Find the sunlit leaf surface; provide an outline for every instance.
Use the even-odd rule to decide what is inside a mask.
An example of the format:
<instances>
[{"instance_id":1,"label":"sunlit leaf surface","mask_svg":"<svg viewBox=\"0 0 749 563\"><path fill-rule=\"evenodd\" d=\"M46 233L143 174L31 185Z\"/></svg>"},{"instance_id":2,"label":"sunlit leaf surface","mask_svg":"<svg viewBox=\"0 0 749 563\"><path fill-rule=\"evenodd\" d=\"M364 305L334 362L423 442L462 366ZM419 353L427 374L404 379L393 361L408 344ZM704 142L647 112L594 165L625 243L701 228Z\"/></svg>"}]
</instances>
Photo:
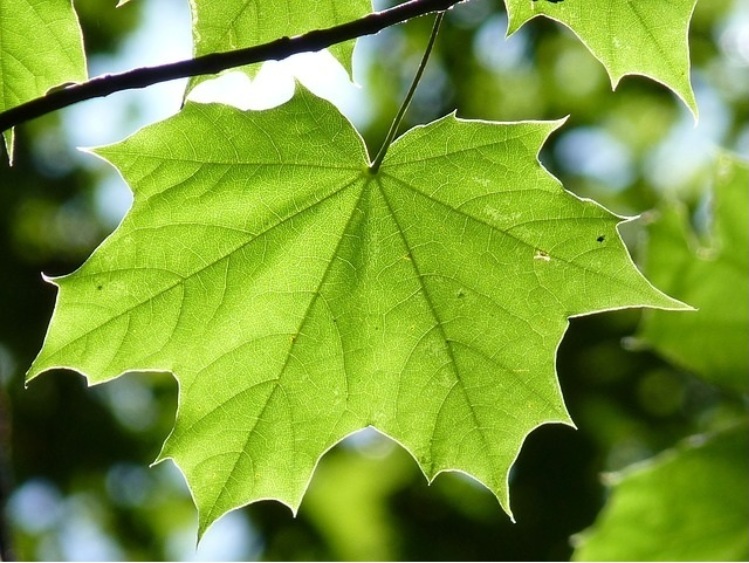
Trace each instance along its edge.
<instances>
[{"instance_id":1,"label":"sunlit leaf surface","mask_svg":"<svg viewBox=\"0 0 749 563\"><path fill-rule=\"evenodd\" d=\"M43 95L51 88L66 82L79 82L87 79L86 64L81 33L77 18L69 0L0 0L0 111L6 110ZM13 131L4 132L6 147L12 158Z\"/></svg>"},{"instance_id":2,"label":"sunlit leaf surface","mask_svg":"<svg viewBox=\"0 0 749 563\"><path fill-rule=\"evenodd\" d=\"M55 279L60 291L49 333L28 378L55 367L78 369L93 382L103 382L129 370L169 370L181 384L177 421L159 459L173 458L186 475L199 509L201 531L229 509L270 497L297 509L320 455L356 429L372 425L407 447L429 479L446 470L461 470L486 483L509 513L508 473L528 432L547 422L570 423L555 374L555 352L572 315L632 306L683 307L654 289L635 269L616 229L620 219L593 202L571 196L537 161L537 152L560 122L497 123L459 120L452 115L412 130L395 142L378 173L372 173L361 137L333 106L303 91L287 105L265 112L243 112L223 106L190 104L178 115L97 152L118 167L136 195L132 210L117 230L75 274Z\"/></svg>"},{"instance_id":3,"label":"sunlit leaf surface","mask_svg":"<svg viewBox=\"0 0 749 563\"><path fill-rule=\"evenodd\" d=\"M568 26L604 65L615 87L624 75L643 75L662 83L675 92L696 115L697 107L690 81L690 68L688 44L688 29L696 0L669 0L649 1L625 0L561 0L557 2L522 0L506 0L510 21L508 33L512 33L532 18L543 15Z\"/></svg>"},{"instance_id":4,"label":"sunlit leaf surface","mask_svg":"<svg viewBox=\"0 0 749 563\"><path fill-rule=\"evenodd\" d=\"M248 0L195 0L191 3L193 14L194 55L198 56L248 47L264 43L286 36L291 36L348 22L364 16L371 12L371 0L310 0L289 2ZM351 61L354 45L353 40L330 47L330 51L351 74ZM203 81L205 77L195 77L190 80L191 87ZM251 66L245 69L251 77L254 73Z\"/></svg>"}]
</instances>

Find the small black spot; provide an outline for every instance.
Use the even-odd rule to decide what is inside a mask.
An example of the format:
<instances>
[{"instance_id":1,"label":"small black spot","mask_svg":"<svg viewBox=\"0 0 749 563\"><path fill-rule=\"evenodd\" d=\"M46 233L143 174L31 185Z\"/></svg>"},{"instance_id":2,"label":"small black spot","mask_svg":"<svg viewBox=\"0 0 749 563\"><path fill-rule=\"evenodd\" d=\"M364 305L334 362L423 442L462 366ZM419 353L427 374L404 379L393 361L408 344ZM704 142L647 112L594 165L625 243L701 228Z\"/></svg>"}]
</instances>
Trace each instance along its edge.
<instances>
[{"instance_id":1,"label":"small black spot","mask_svg":"<svg viewBox=\"0 0 749 563\"><path fill-rule=\"evenodd\" d=\"M464 290L460 289L459 291L458 289L457 295L456 293L457 298L463 298L465 297L465 293Z\"/></svg>"},{"instance_id":2,"label":"small black spot","mask_svg":"<svg viewBox=\"0 0 749 563\"><path fill-rule=\"evenodd\" d=\"M97 285L96 288L97 290L101 291L103 289L103 285Z\"/></svg>"},{"instance_id":3,"label":"small black spot","mask_svg":"<svg viewBox=\"0 0 749 563\"><path fill-rule=\"evenodd\" d=\"M597 242L602 243L605 241L605 235L601 235L596 238Z\"/></svg>"},{"instance_id":4,"label":"small black spot","mask_svg":"<svg viewBox=\"0 0 749 563\"><path fill-rule=\"evenodd\" d=\"M562 2L564 0L546 0L547 2L554 3ZM535 2L538 0L533 0L531 1Z\"/></svg>"}]
</instances>

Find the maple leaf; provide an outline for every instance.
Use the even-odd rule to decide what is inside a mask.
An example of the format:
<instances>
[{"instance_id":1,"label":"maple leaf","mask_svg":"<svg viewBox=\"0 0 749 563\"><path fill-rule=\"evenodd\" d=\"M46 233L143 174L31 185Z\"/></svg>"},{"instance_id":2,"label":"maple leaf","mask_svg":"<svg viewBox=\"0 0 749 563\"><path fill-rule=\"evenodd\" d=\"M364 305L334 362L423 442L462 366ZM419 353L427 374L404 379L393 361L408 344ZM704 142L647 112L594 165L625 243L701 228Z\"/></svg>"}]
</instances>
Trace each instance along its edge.
<instances>
[{"instance_id":1,"label":"maple leaf","mask_svg":"<svg viewBox=\"0 0 749 563\"><path fill-rule=\"evenodd\" d=\"M0 113L44 94L53 87L69 81L83 82L87 78L86 63L81 32L76 15L69 0L47 0L43 1L19 0L1 0L0 5L0 83ZM2 133L11 163L13 154L13 130Z\"/></svg>"},{"instance_id":2,"label":"maple leaf","mask_svg":"<svg viewBox=\"0 0 749 563\"><path fill-rule=\"evenodd\" d=\"M559 22L571 29L605 67L615 88L623 76L636 74L646 76L665 85L678 95L696 117L697 107L690 81L690 66L688 44L688 28L697 0L662 0L655 2L612 0L566 0L552 3L546 2L530 2L526 0L506 0L509 19L508 34L512 34L528 21L541 15Z\"/></svg>"},{"instance_id":3,"label":"maple leaf","mask_svg":"<svg viewBox=\"0 0 749 563\"><path fill-rule=\"evenodd\" d=\"M279 2L251 0L195 0L191 2L193 22L194 56L201 56L216 52L228 51L265 43L286 36L291 36L355 20L371 12L371 0L320 0L300 2ZM348 41L328 48L331 52L351 75L354 41ZM188 89L192 88L211 77L192 77ZM257 64L242 68L244 72L253 77Z\"/></svg>"},{"instance_id":4,"label":"maple leaf","mask_svg":"<svg viewBox=\"0 0 749 563\"><path fill-rule=\"evenodd\" d=\"M749 164L731 155L725 154L719 158L715 171L713 186L714 222L712 235L708 244L701 244L689 228L683 207L673 204L661 210L658 219L648 227L649 239L646 268L654 281L661 287L699 309L687 315L668 316L650 312L645 315L637 337L667 358L711 381L743 393L747 391L749 324L749 234L747 227L749 219Z\"/></svg>"},{"instance_id":5,"label":"maple leaf","mask_svg":"<svg viewBox=\"0 0 749 563\"><path fill-rule=\"evenodd\" d=\"M542 423L570 423L555 374L555 352L571 316L632 306L684 308L652 287L636 270L616 230L620 219L596 204L570 195L537 161L538 150L560 122L497 123L461 120L452 115L408 132L394 143L377 173L372 172L362 138L333 106L303 91L282 107L256 114L216 105L188 104L176 117L146 128L121 143L96 151L119 169L135 193L133 207L117 230L76 273L53 280L61 290L45 342L27 377L58 367L76 369L95 384L133 370L173 371L179 383L178 418L158 460L172 458L185 474L200 512L200 532L227 511L260 499L274 498L296 510L321 455L346 436L370 424L407 448L430 480L446 469L464 471L489 486L509 514L508 472L527 434Z\"/></svg>"}]
</instances>

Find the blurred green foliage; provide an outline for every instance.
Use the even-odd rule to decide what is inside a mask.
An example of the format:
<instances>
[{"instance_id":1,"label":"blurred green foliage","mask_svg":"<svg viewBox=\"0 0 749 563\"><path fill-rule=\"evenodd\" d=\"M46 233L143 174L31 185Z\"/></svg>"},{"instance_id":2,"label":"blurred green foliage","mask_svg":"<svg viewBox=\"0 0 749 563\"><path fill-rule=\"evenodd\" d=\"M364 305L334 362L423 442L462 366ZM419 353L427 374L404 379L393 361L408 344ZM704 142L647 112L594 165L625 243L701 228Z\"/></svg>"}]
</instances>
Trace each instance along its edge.
<instances>
[{"instance_id":1,"label":"blurred green foliage","mask_svg":"<svg viewBox=\"0 0 749 563\"><path fill-rule=\"evenodd\" d=\"M711 194L709 232L698 239L691 231L681 206L671 205L659 210L648 229L649 239L646 270L652 282L665 291L697 308L694 313L680 318L661 314L655 311L647 313L638 336L673 362L691 370L707 380L745 394L749 388L749 355L747 351L749 344L749 234L746 228L749 221L749 163L737 161L728 155L722 155L717 160Z\"/></svg>"},{"instance_id":2,"label":"blurred green foliage","mask_svg":"<svg viewBox=\"0 0 749 563\"><path fill-rule=\"evenodd\" d=\"M749 463L746 453L749 448L749 429L745 423L717 433L688 440L647 462L632 467L612 477L613 492L596 525L575 540L579 544L574 555L574 560L595 561L647 560L666 561L744 561L749 553L749 535L746 530L749 519Z\"/></svg>"},{"instance_id":3,"label":"blurred green foliage","mask_svg":"<svg viewBox=\"0 0 749 563\"><path fill-rule=\"evenodd\" d=\"M599 475L646 459L694 433L709 431L746 414L745 397L710 383L644 349L625 346L641 320L637 310L574 319L557 355L562 390L578 430L545 425L529 437L514 468L511 484L515 525L508 520L488 491L461 475L441 475L430 487L406 452L374 433L359 435L334 448L321 462L297 518L278 503L263 502L231 514L216 526L224 534L212 557L278 560L328 559L565 560L573 553L569 537L592 524L607 499ZM155 560L191 557L197 518L182 478L166 463L148 470L171 426L176 406L176 383L166 374L133 374L103 386L86 389L83 378L73 373L48 374L24 390L23 375L39 348L54 304L54 289L40 277L73 271L112 228L97 210L96 199L103 178L96 168L84 167L65 144L59 116L51 115L18 129L15 167L0 166L0 502L5 502L3 544L21 560L77 558ZM696 130L687 109L667 89L639 77L627 77L613 94L603 68L570 32L550 20L534 20L505 42L506 14L499 0L471 0L449 13L434 55L404 125L409 127L457 110L459 117L504 120L571 118L542 152L542 161L574 194L594 198L619 214L639 214L669 199L680 199L693 226L705 229L712 150L717 147L749 153L749 79L746 38L749 22L739 0L711 0L698 3L690 31L693 77L702 119ZM431 22L425 18L385 31L367 43L370 56L361 66L370 98L365 139L376 150L404 94L429 33ZM139 23L142 2L132 2L118 11L109 2L76 1L89 55L116 53ZM641 246L642 224L629 223L623 232L636 256Z\"/></svg>"}]
</instances>

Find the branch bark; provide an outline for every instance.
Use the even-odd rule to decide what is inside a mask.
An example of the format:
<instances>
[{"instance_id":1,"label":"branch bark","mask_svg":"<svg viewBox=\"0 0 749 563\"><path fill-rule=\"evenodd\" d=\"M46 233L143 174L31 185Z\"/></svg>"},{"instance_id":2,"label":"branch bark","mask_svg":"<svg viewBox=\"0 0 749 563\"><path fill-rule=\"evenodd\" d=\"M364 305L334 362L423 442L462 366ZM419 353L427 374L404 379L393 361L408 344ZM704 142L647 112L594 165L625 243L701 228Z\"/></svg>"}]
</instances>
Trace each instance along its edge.
<instances>
[{"instance_id":1,"label":"branch bark","mask_svg":"<svg viewBox=\"0 0 749 563\"><path fill-rule=\"evenodd\" d=\"M283 37L267 43L247 48L227 52L215 53L195 58L153 67L144 67L117 74L103 75L82 83L51 91L45 95L0 113L0 133L30 120L86 100L107 96L118 91L144 88L154 84L192 76L216 74L227 69L269 60L280 60L301 52L317 51L338 43L379 32L384 29L415 17L434 12L446 10L462 0L411 0L399 6L371 14L354 21L324 29L316 30L293 37Z\"/></svg>"}]
</instances>

